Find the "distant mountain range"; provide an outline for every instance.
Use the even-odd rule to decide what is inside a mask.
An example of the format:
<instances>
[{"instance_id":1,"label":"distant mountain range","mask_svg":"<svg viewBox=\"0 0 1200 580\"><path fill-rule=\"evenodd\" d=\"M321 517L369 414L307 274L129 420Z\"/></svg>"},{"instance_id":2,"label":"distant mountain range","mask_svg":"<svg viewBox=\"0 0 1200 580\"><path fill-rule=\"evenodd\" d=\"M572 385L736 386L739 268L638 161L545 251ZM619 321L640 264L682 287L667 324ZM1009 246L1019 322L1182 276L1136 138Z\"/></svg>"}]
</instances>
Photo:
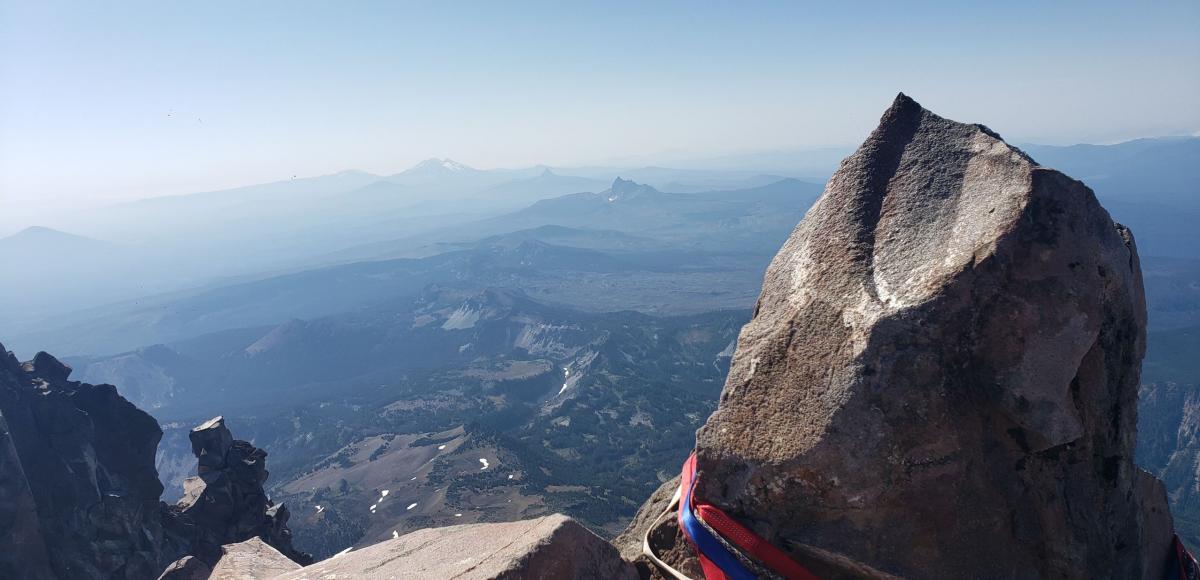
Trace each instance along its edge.
<instances>
[{"instance_id":1,"label":"distant mountain range","mask_svg":"<svg viewBox=\"0 0 1200 580\"><path fill-rule=\"evenodd\" d=\"M44 227L112 243L120 251L88 256L82 269L70 257L87 253L60 253L54 244L21 244L23 259L38 261L42 286L79 287L73 282L80 274L92 280L87 289L68 293L44 292L30 285L8 286L0 291L0 322L9 327L38 323L43 318L130 299L141 299L156 295L373 257L349 249L399 240L402 246L415 239L425 245L439 240L438 231L515 211L537 200L586 191L603 191L620 170L592 169L590 175L609 175L605 178L564 175L543 166L517 170L477 170L450 160L430 160L400 174L381 176L353 170L320 177L296 179L220 191L148 199L79 213L65 212L48 220ZM664 185L713 181L714 172L654 169L634 172L653 174ZM763 184L764 177L736 174L715 181L731 190ZM418 248L407 247L396 255L407 255Z\"/></svg>"},{"instance_id":2,"label":"distant mountain range","mask_svg":"<svg viewBox=\"0 0 1200 580\"><path fill-rule=\"evenodd\" d=\"M484 284L526 288L543 299L591 311L633 309L659 314L748 307L753 300L762 267L819 192L819 186L789 179L747 190L675 195L619 178L601 193L579 193L543 200L515 212L440 229L424 235L345 251L333 262L350 262L355 251L361 261L152 297L58 317L40 317L35 324L14 325L7 340L19 350L22 344L55 345L60 352L109 353L236 327L348 312L413 294L427 284L463 280ZM415 250L422 258L386 258Z\"/></svg>"},{"instance_id":3,"label":"distant mountain range","mask_svg":"<svg viewBox=\"0 0 1200 580\"><path fill-rule=\"evenodd\" d=\"M198 194L149 199L61 219L71 227L55 237L47 227L0 239L0 255L10 263L37 268L38 283L7 285L0 290L0 323L13 330L8 339L22 354L39 347L59 347L58 352L94 352L86 344L57 343L53 333L78 326L95 329L91 336L127 335L122 327L170 326L177 313L152 314L152 326L139 314L205 293L216 296L252 282L366 260L426 257L466 249L486 237L552 226L581 230L609 230L644 239L637 251L652 253L697 252L718 256L747 255L750 268L761 267L821 189L818 185L772 175L733 171L680 170L652 167L629 170L594 168L556 170L542 166L513 170L478 170L448 159L430 159L404 172L385 177L357 171ZM1163 138L1101 146L1025 147L1039 162L1080 177L1093 186L1116 219L1133 227L1142 255L1200 259L1200 204L1196 190L1200 177L1200 138ZM344 306L333 300L314 310L298 306L308 294L300 292L298 304L281 303L269 311L298 316L325 315ZM548 244L612 252L606 241L577 239L570 241L543 239ZM112 313L127 315L128 323L93 325ZM132 333L153 342L175 334ZM627 306L663 308L634 298ZM142 343L116 341L129 349Z\"/></svg>"},{"instance_id":4,"label":"distant mountain range","mask_svg":"<svg viewBox=\"0 0 1200 580\"><path fill-rule=\"evenodd\" d=\"M166 287L157 287L136 275L141 268L135 249L125 245L77 235L45 227L34 226L0 239L0 261L15 279L0 285L0 325L10 328L17 318L36 321L61 311L61 305L85 305L116 301L133 296L162 292Z\"/></svg>"}]
</instances>

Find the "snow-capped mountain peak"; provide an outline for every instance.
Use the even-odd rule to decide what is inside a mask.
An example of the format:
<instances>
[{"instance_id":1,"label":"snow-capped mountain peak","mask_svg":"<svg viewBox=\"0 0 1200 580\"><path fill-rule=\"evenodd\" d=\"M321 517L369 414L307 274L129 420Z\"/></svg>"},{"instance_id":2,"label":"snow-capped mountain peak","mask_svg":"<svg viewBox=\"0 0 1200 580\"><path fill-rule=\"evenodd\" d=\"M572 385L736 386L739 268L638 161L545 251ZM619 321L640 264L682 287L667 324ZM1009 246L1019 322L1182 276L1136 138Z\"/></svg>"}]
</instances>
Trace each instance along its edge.
<instances>
[{"instance_id":1,"label":"snow-capped mountain peak","mask_svg":"<svg viewBox=\"0 0 1200 580\"><path fill-rule=\"evenodd\" d=\"M472 171L471 167L448 158L440 159L432 158L419 163L408 171L413 172L456 172Z\"/></svg>"}]
</instances>

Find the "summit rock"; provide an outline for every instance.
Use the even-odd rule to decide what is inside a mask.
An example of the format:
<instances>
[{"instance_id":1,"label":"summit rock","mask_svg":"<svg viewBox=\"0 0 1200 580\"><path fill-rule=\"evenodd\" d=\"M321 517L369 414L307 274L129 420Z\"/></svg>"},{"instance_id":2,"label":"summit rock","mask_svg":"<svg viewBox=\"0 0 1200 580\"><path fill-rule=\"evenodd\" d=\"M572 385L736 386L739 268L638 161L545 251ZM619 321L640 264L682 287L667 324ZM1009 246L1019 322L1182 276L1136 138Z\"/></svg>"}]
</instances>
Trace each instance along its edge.
<instances>
[{"instance_id":1,"label":"summit rock","mask_svg":"<svg viewBox=\"0 0 1200 580\"><path fill-rule=\"evenodd\" d=\"M1086 185L1041 165L985 127L943 119L901 93L860 148L845 161L770 265L752 320L743 328L718 408L697 436L699 496L726 511L824 578L900 576L914 578L1159 578L1173 534L1162 484L1133 464L1140 363L1144 352L1146 314L1139 260L1132 233L1113 221ZM658 494L623 538L639 540L664 494ZM659 551L688 568L681 538L667 534Z\"/></svg>"}]
</instances>

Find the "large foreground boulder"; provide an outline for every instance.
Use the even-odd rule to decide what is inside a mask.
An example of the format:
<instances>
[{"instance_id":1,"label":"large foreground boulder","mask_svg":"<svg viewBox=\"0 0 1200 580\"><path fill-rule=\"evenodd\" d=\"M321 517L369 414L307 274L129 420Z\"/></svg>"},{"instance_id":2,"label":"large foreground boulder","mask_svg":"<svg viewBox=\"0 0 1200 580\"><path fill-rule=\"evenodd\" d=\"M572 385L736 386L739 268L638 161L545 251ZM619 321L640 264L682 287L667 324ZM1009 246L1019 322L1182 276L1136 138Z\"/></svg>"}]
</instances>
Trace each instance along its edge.
<instances>
[{"instance_id":1,"label":"large foreground boulder","mask_svg":"<svg viewBox=\"0 0 1200 580\"><path fill-rule=\"evenodd\" d=\"M622 559L615 548L573 520L563 515L552 515L536 519L505 523L473 524L424 529L356 551L343 554L277 578L295 580L317 578L352 578L364 580L381 580L397 578L453 578L463 580L535 579L558 580L602 578L613 580L634 580L638 578L633 566Z\"/></svg>"},{"instance_id":2,"label":"large foreground boulder","mask_svg":"<svg viewBox=\"0 0 1200 580\"><path fill-rule=\"evenodd\" d=\"M1173 532L1161 484L1133 465L1137 391L1145 340L1145 305L1137 253L1130 231L1113 222L1086 185L1038 164L985 127L944 120L901 94L860 149L845 161L768 269L752 321L743 329L718 409L698 434L699 496L729 512L823 577L998 578L1159 578ZM671 557L680 543L677 534L660 547Z\"/></svg>"}]
</instances>

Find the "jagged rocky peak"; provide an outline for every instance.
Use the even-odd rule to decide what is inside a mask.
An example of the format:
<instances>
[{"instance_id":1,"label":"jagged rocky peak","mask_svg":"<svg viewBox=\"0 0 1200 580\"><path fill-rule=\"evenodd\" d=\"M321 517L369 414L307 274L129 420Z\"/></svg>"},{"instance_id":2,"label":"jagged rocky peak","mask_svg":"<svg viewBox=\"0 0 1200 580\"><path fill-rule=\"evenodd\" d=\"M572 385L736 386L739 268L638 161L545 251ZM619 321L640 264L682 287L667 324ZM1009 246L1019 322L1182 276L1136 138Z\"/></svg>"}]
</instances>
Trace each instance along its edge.
<instances>
[{"instance_id":1,"label":"jagged rocky peak","mask_svg":"<svg viewBox=\"0 0 1200 580\"><path fill-rule=\"evenodd\" d=\"M300 564L312 563L311 555L296 550L292 545L292 536L287 524L290 514L284 504L276 504L269 499L263 487L269 475L266 466L267 452L247 442L235 439L220 415L193 428L189 435L193 453L197 459L197 475L186 479L184 483L184 497L170 511L177 521L201 530L200 534L193 533L189 553L212 567L221 559L222 546L258 537L288 558Z\"/></svg>"},{"instance_id":2,"label":"jagged rocky peak","mask_svg":"<svg viewBox=\"0 0 1200 580\"><path fill-rule=\"evenodd\" d=\"M615 193L622 193L638 187L637 183L631 180L627 180L620 177L616 177L611 187L611 191Z\"/></svg>"},{"instance_id":3,"label":"jagged rocky peak","mask_svg":"<svg viewBox=\"0 0 1200 580\"><path fill-rule=\"evenodd\" d=\"M1137 252L1130 232L1112 220L1086 185L1038 164L985 127L942 119L901 93L860 148L845 161L770 265L753 318L742 330L718 409L697 434L699 497L725 510L823 577L1000 578L1159 578L1173 532L1162 485L1133 464L1138 381L1145 344L1145 304ZM686 568L687 555L678 536L658 533L659 550ZM646 506L624 542L638 541L664 496Z\"/></svg>"},{"instance_id":4,"label":"jagged rocky peak","mask_svg":"<svg viewBox=\"0 0 1200 580\"><path fill-rule=\"evenodd\" d=\"M627 200L653 195L659 193L656 189L648 185L640 184L634 181L617 177L614 180L608 192L608 201Z\"/></svg>"},{"instance_id":5,"label":"jagged rocky peak","mask_svg":"<svg viewBox=\"0 0 1200 580\"><path fill-rule=\"evenodd\" d=\"M51 355L43 351L37 353L32 360L23 364L23 370L32 375L50 382L58 382L67 380L72 371L71 367L61 362Z\"/></svg>"}]
</instances>

